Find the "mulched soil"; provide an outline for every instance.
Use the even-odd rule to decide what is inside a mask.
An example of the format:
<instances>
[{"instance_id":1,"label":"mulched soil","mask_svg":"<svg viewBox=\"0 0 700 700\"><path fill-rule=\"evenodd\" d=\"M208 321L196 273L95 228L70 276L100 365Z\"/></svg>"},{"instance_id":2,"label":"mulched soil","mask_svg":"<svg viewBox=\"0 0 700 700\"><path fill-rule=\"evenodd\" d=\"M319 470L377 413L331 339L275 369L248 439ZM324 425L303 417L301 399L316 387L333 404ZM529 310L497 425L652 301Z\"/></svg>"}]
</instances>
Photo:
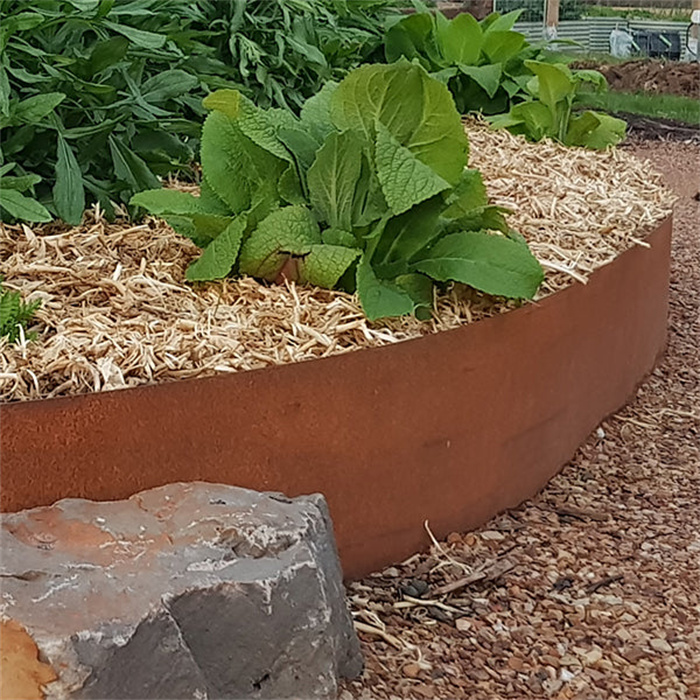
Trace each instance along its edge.
<instances>
[{"instance_id":1,"label":"mulched soil","mask_svg":"<svg viewBox=\"0 0 700 700\"><path fill-rule=\"evenodd\" d=\"M700 697L700 243L699 144L656 141L629 145L634 154L651 159L680 197L675 209L669 342L665 357L623 410L603 421L560 474L539 495L470 533L454 533L429 551L349 585L349 594L367 664L362 679L343 685L340 700L375 698L447 698L477 700L516 698L675 700Z\"/></svg>"},{"instance_id":2,"label":"mulched soil","mask_svg":"<svg viewBox=\"0 0 700 700\"><path fill-rule=\"evenodd\" d=\"M610 65L602 65L595 62L585 61L574 63L571 67L588 68L593 68L603 73L608 81L610 90L625 92L643 92L655 94L669 94L697 98L700 94L700 70L697 63L668 62L655 60L632 60L620 64Z\"/></svg>"}]
</instances>

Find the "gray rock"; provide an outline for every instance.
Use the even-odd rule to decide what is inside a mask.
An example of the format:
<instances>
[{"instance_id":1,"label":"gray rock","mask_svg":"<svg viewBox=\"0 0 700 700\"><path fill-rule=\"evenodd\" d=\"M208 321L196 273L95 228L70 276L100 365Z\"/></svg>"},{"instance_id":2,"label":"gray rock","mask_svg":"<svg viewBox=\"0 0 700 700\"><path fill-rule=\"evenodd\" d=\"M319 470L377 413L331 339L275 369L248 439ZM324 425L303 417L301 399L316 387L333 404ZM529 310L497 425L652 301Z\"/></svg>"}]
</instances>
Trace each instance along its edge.
<instances>
[{"instance_id":1,"label":"gray rock","mask_svg":"<svg viewBox=\"0 0 700 700\"><path fill-rule=\"evenodd\" d=\"M252 698L335 697L338 677L355 677L363 670L359 646L347 608L332 527L325 500L319 495L291 499L227 486L198 483L175 484L143 492L123 501L106 503L67 498L49 507L2 515L1 614L23 625L59 678L45 687L48 698Z\"/></svg>"}]
</instances>

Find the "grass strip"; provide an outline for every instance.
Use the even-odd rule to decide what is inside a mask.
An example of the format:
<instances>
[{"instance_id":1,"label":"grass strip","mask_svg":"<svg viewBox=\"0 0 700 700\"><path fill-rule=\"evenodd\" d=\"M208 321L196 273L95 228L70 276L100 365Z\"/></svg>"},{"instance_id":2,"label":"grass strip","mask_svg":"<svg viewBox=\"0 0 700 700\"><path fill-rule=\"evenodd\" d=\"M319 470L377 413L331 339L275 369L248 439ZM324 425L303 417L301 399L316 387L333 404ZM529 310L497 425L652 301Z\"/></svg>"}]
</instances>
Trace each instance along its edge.
<instances>
[{"instance_id":1,"label":"grass strip","mask_svg":"<svg viewBox=\"0 0 700 700\"><path fill-rule=\"evenodd\" d=\"M691 98L672 95L656 95L610 91L602 94L581 94L576 102L582 106L614 113L622 113L635 114L648 117L668 119L700 127L700 102Z\"/></svg>"}]
</instances>

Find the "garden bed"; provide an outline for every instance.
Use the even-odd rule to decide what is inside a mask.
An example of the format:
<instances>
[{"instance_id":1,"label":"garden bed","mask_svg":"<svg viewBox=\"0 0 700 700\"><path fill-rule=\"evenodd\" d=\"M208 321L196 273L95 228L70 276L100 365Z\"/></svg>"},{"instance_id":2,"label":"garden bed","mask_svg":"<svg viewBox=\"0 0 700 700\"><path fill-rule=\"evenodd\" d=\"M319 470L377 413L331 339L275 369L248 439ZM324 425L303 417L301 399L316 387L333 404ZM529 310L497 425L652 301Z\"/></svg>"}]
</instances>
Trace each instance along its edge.
<instances>
[{"instance_id":1,"label":"garden bed","mask_svg":"<svg viewBox=\"0 0 700 700\"><path fill-rule=\"evenodd\" d=\"M250 280L232 281L195 290L183 284L183 270L196 251L155 220L140 226L109 225L98 217L74 231L7 229L4 245L16 249L5 266L12 286L46 294L39 341L1 349L6 403L1 406L3 471L2 509L17 510L72 496L111 501L166 482L204 480L296 495L320 490L328 498L346 576L355 577L415 551L425 543L424 519L436 534L473 527L536 492L565 463L599 420L623 404L663 350L666 330L670 233L669 196L644 164L619 151L601 154L534 144L472 126L472 162L484 170L493 199L517 210L512 218L548 271L537 301L521 308L455 288L438 300L437 318L426 324L410 319L368 323L352 295L292 286L266 286Z\"/></svg>"},{"instance_id":2,"label":"garden bed","mask_svg":"<svg viewBox=\"0 0 700 700\"><path fill-rule=\"evenodd\" d=\"M7 286L44 302L38 313L40 334L37 342L0 346L0 402L10 402L80 394L266 367L395 343L448 329L508 311L518 304L477 293L457 285L437 299L437 314L429 323L407 318L369 323L354 296L340 292L294 286L270 286L247 278L193 288L184 282L184 271L199 249L156 219L137 226L124 222L108 223L94 210L81 227L69 229L51 225L36 229L4 226L0 243ZM629 248L644 243L644 236L670 214L671 200L647 165L620 151L602 153L564 148L550 142L530 144L503 131L496 133L473 121L469 127L472 165L482 169L492 200L514 210L509 223L523 234L547 273L537 300L579 282Z\"/></svg>"}]
</instances>

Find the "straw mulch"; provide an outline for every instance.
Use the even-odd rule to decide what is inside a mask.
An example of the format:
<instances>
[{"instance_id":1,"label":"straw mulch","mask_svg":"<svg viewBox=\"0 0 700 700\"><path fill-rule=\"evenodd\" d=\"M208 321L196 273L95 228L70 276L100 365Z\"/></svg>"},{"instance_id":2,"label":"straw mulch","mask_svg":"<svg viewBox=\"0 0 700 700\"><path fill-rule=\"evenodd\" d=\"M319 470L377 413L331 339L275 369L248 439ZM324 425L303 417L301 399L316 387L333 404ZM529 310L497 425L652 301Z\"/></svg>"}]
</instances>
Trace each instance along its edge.
<instances>
[{"instance_id":1,"label":"straw mulch","mask_svg":"<svg viewBox=\"0 0 700 700\"><path fill-rule=\"evenodd\" d=\"M369 324L354 295L293 285L267 286L249 278L193 287L184 283L184 271L199 249L158 220L150 219L138 226L122 220L111 224L93 210L80 227L68 229L52 224L31 229L26 226L0 226L0 271L8 288L21 290L27 299L42 298L43 304L37 315L38 340L12 345L0 340L0 402L56 397L295 362L392 343L451 328L512 309L518 304L488 297L458 285L437 299L435 319L424 323L410 317ZM530 144L505 132L493 132L475 121L466 124L471 141L471 166L482 169L493 201L513 209L510 221L526 238L547 272L538 299L578 281L584 282L593 271L634 245L645 245L644 235L669 214L673 199L649 165L619 150L603 153L564 148L550 142Z\"/></svg>"}]
</instances>

